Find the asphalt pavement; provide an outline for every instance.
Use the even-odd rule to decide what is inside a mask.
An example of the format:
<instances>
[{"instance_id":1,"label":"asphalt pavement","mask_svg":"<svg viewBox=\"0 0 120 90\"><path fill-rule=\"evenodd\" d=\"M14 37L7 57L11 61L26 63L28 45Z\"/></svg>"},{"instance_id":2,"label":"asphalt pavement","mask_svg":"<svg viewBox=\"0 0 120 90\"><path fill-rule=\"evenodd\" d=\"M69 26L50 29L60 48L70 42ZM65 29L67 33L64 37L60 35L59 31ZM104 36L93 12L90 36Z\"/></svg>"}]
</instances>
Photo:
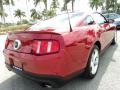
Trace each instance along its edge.
<instances>
[{"instance_id":1,"label":"asphalt pavement","mask_svg":"<svg viewBox=\"0 0 120 90\"><path fill-rule=\"evenodd\" d=\"M120 35L120 31L118 31L117 40L117 44L113 46L110 46L104 53L101 57L100 60L100 65L99 70L96 77L94 79L90 80L81 78L82 77L77 77L72 80L60 88L56 89L49 89L52 90L120 90L120 38L119 40ZM5 66L4 61L4 57L2 53L4 46L5 41L6 39L6 35L2 35L1 37L0 35L0 90L46 90L46 89L41 87L39 84L34 81L27 79L15 74L16 73L10 72L8 71ZM49 90L48 88L47 90Z\"/></svg>"}]
</instances>

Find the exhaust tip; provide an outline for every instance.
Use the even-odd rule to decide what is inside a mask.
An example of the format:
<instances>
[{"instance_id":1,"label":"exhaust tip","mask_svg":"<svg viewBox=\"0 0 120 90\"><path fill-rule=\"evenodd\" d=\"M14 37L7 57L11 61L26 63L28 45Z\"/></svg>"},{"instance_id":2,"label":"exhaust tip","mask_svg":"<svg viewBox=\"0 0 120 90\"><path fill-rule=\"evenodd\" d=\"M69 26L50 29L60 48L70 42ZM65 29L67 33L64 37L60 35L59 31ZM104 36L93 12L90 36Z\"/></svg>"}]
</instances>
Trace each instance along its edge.
<instances>
[{"instance_id":1,"label":"exhaust tip","mask_svg":"<svg viewBox=\"0 0 120 90\"><path fill-rule=\"evenodd\" d=\"M54 87L50 84L46 83L42 83L41 86L44 88L52 88Z\"/></svg>"}]
</instances>

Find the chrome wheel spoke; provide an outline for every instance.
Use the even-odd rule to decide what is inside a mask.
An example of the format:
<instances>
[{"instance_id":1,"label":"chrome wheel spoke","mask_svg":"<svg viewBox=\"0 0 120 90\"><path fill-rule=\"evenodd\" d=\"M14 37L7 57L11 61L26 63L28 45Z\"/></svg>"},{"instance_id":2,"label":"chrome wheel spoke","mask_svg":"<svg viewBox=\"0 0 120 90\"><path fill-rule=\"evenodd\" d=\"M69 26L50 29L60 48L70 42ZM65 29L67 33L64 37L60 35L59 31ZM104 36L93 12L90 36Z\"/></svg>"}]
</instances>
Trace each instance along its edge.
<instances>
[{"instance_id":1,"label":"chrome wheel spoke","mask_svg":"<svg viewBox=\"0 0 120 90\"><path fill-rule=\"evenodd\" d=\"M92 54L91 59L91 73L94 74L97 72L99 61L99 53L97 49L95 49Z\"/></svg>"},{"instance_id":2,"label":"chrome wheel spoke","mask_svg":"<svg viewBox=\"0 0 120 90\"><path fill-rule=\"evenodd\" d=\"M100 58L97 57L95 61L95 63L97 66L99 62L98 59Z\"/></svg>"},{"instance_id":3,"label":"chrome wheel spoke","mask_svg":"<svg viewBox=\"0 0 120 90\"><path fill-rule=\"evenodd\" d=\"M94 64L91 60L91 69L95 68L94 67Z\"/></svg>"}]
</instances>

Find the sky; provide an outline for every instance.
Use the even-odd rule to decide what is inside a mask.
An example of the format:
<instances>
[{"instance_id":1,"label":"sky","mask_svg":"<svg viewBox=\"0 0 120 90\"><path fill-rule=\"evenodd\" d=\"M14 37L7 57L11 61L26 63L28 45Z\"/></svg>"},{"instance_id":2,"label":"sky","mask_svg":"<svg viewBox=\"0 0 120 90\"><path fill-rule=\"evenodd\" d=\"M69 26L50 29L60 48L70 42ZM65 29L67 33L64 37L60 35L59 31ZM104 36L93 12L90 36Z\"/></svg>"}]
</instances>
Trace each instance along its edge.
<instances>
[{"instance_id":1,"label":"sky","mask_svg":"<svg viewBox=\"0 0 120 90\"><path fill-rule=\"evenodd\" d=\"M27 11L29 11L34 8L35 8L34 5L34 4L33 0L30 0L29 4L28 2L28 8L26 5L26 0L14 0L15 2L15 6L11 6L10 8L12 13L14 13L15 10L20 9L25 12L26 12L26 17L22 19L27 19L31 18L27 16L30 16L30 12ZM75 0L75 4L74 7L75 11L79 11L77 10L82 11L91 12L92 10L89 6L89 0ZM15 18L13 14L11 19L11 16L9 10L9 6L4 6L5 11L8 15L7 19L6 17L6 22L16 22L20 20L16 17ZM44 9L44 5L42 2L40 6L39 4L36 8L39 12L41 8L42 11ZM64 6L63 5L63 0L59 0L60 7ZM50 7L50 4L52 0L48 0L48 7ZM71 3L67 6L70 8L71 8ZM59 11L58 11L59 13L61 12ZM0 21L1 23L1 18Z\"/></svg>"}]
</instances>

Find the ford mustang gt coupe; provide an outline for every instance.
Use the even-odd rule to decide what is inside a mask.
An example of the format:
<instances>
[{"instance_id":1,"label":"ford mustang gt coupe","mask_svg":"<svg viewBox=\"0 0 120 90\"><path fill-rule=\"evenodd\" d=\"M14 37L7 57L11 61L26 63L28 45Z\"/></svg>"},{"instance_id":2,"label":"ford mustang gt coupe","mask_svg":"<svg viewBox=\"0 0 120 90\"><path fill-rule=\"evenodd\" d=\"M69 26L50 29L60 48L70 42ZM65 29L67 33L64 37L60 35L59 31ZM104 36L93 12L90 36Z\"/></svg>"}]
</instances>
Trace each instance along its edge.
<instances>
[{"instance_id":1,"label":"ford mustang gt coupe","mask_svg":"<svg viewBox=\"0 0 120 90\"><path fill-rule=\"evenodd\" d=\"M80 73L87 78L91 79L94 78L97 73L99 65L100 55L108 46L112 44L113 46L116 42L116 36L115 38L116 26L111 21L107 20L106 19L102 14L98 13L94 13L72 12L74 13L64 14L58 15L45 21L39 22L31 27L24 31L9 33L7 39L6 38L5 48L3 52L5 57L5 63L8 70L12 71L22 76L38 81L42 83L42 85L49 87L56 87L76 76L80 74Z\"/></svg>"}]
</instances>

